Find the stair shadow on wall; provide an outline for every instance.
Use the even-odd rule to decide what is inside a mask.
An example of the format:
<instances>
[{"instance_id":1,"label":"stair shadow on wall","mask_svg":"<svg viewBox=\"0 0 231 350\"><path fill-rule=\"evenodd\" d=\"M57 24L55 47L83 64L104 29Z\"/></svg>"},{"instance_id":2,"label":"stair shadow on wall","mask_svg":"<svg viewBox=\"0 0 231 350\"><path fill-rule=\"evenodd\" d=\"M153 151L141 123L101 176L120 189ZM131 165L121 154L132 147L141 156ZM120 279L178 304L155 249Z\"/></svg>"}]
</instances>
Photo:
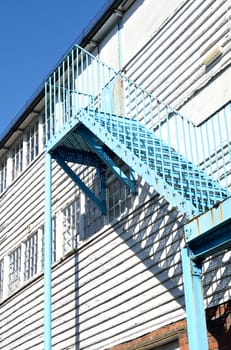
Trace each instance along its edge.
<instances>
[{"instance_id":1,"label":"stair shadow on wall","mask_svg":"<svg viewBox=\"0 0 231 350\"><path fill-rule=\"evenodd\" d=\"M84 317L84 323L94 308L102 311L103 317L95 316L95 322L91 319L92 328L97 330L97 335L104 340L98 345L94 342L94 349L101 349L102 343L106 345L102 348L110 348L114 338L117 343L128 337L135 339L142 328L146 334L149 330L161 327L161 325L173 322L178 319L185 317L185 308L183 288L182 271L180 249L184 245L183 228L186 218L170 205L145 183L139 182L139 199L133 198L134 209L113 222L105 231L102 224L102 236L110 234L113 230L116 234L108 244L111 250L105 251L105 247L86 260L86 264L102 259L102 266L96 268L103 272L97 277L89 276L87 283L89 287L89 299L86 303L86 309ZM80 343L79 326L82 321L82 315L79 311L79 267L78 254L76 254L76 344ZM102 283L101 291L96 287L98 293L91 291L92 285L98 283ZM88 243L94 245L95 235L90 236L88 231ZM208 266L213 264L212 258ZM220 288L218 280L216 288ZM102 322L99 328L98 320ZM227 349L220 346L220 350ZM96 238L100 240L100 234ZM213 295L217 294L215 289ZM96 338L94 334L92 341ZM118 325L120 330L118 335ZM80 348L78 344L76 350Z\"/></svg>"}]
</instances>

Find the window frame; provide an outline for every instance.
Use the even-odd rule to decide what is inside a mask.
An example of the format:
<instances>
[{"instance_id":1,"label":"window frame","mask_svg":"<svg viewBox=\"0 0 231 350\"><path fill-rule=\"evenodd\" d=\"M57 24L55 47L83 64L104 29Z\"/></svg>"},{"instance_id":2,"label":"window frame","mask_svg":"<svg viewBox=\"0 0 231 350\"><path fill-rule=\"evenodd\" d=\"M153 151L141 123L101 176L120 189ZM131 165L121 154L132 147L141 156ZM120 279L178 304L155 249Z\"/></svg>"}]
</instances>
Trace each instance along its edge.
<instances>
[{"instance_id":1,"label":"window frame","mask_svg":"<svg viewBox=\"0 0 231 350\"><path fill-rule=\"evenodd\" d=\"M26 152L25 156L26 160L26 166L27 166L32 162L33 162L35 158L39 155L39 120L37 119L33 125L27 130L25 134L26 146Z\"/></svg>"},{"instance_id":2,"label":"window frame","mask_svg":"<svg viewBox=\"0 0 231 350\"><path fill-rule=\"evenodd\" d=\"M25 240L24 245L25 245L24 250L24 265L23 269L24 281L26 281L30 279L38 273L38 231L35 231L30 237Z\"/></svg>"},{"instance_id":3,"label":"window frame","mask_svg":"<svg viewBox=\"0 0 231 350\"><path fill-rule=\"evenodd\" d=\"M13 149L12 158L12 181L14 181L20 174L23 170L23 139L21 139L15 146Z\"/></svg>"},{"instance_id":4,"label":"window frame","mask_svg":"<svg viewBox=\"0 0 231 350\"><path fill-rule=\"evenodd\" d=\"M7 172L8 174L7 167L7 157L6 157L1 161L0 166L0 193L4 192L7 187Z\"/></svg>"},{"instance_id":5,"label":"window frame","mask_svg":"<svg viewBox=\"0 0 231 350\"><path fill-rule=\"evenodd\" d=\"M110 223L120 218L128 212L132 207L133 202L132 201L133 196L129 188L122 183L115 175L111 175L111 176L107 182L107 209L108 215L107 213L109 223ZM129 177L129 171L130 171L128 166L122 168L122 169Z\"/></svg>"},{"instance_id":6,"label":"window frame","mask_svg":"<svg viewBox=\"0 0 231 350\"><path fill-rule=\"evenodd\" d=\"M62 233L63 249L63 254L65 254L70 251L77 248L80 240L81 222L81 208L80 197L79 195L75 197L75 199L62 210L63 218L63 229Z\"/></svg>"},{"instance_id":7,"label":"window frame","mask_svg":"<svg viewBox=\"0 0 231 350\"><path fill-rule=\"evenodd\" d=\"M9 277L8 286L10 294L12 292L13 292L20 287L21 281L22 260L22 249L21 244L15 248L10 254L9 252Z\"/></svg>"}]
</instances>

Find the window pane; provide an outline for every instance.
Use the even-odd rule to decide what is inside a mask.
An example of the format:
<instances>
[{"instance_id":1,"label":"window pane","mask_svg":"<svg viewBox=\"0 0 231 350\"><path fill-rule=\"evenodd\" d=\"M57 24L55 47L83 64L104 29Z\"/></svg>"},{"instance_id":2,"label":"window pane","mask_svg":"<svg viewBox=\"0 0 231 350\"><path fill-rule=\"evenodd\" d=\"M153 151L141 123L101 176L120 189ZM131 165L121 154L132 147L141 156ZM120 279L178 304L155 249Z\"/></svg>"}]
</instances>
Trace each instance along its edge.
<instances>
[{"instance_id":1,"label":"window pane","mask_svg":"<svg viewBox=\"0 0 231 350\"><path fill-rule=\"evenodd\" d=\"M27 161L27 165L31 163L35 158L38 154L38 122L36 122L36 124L32 127L31 127L27 133L26 139L27 143L27 153L26 157Z\"/></svg>"},{"instance_id":2,"label":"window pane","mask_svg":"<svg viewBox=\"0 0 231 350\"><path fill-rule=\"evenodd\" d=\"M0 193L4 191L6 188L7 171L7 160L6 157L0 165Z\"/></svg>"},{"instance_id":3,"label":"window pane","mask_svg":"<svg viewBox=\"0 0 231 350\"><path fill-rule=\"evenodd\" d=\"M180 350L178 341L175 341L164 345L153 348L152 350Z\"/></svg>"},{"instance_id":4,"label":"window pane","mask_svg":"<svg viewBox=\"0 0 231 350\"><path fill-rule=\"evenodd\" d=\"M80 200L79 196L78 196L73 203L72 203L63 210L64 219L63 224L63 249L64 253L73 249L77 248L77 244L79 240L80 215Z\"/></svg>"},{"instance_id":5,"label":"window pane","mask_svg":"<svg viewBox=\"0 0 231 350\"><path fill-rule=\"evenodd\" d=\"M131 194L130 193L129 189L118 180L118 178L115 178L109 183L108 188L108 202L109 206L108 210L109 216L109 221L113 221L112 220L117 218L131 208L132 202Z\"/></svg>"},{"instance_id":6,"label":"window pane","mask_svg":"<svg viewBox=\"0 0 231 350\"><path fill-rule=\"evenodd\" d=\"M21 247L19 247L13 251L9 256L10 265L9 268L9 289L11 292L18 288L20 286L20 282L21 264Z\"/></svg>"},{"instance_id":7,"label":"window pane","mask_svg":"<svg viewBox=\"0 0 231 350\"><path fill-rule=\"evenodd\" d=\"M37 262L38 256L38 236L37 232L31 236L25 243L25 252L24 271L24 280L27 280L33 276L37 273L37 269L38 261Z\"/></svg>"},{"instance_id":8,"label":"window pane","mask_svg":"<svg viewBox=\"0 0 231 350\"><path fill-rule=\"evenodd\" d=\"M22 172L23 168L23 144L21 140L15 147L13 150L12 160L13 164L12 175L12 180L13 180Z\"/></svg>"}]
</instances>

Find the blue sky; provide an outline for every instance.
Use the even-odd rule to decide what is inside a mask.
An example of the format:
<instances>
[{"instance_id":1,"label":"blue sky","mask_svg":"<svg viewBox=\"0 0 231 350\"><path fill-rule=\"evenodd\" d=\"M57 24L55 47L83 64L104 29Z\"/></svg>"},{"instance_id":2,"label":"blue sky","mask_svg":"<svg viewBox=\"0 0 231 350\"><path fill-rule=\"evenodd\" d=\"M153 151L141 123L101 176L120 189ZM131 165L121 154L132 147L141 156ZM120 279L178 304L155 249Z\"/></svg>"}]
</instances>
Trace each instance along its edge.
<instances>
[{"instance_id":1,"label":"blue sky","mask_svg":"<svg viewBox=\"0 0 231 350\"><path fill-rule=\"evenodd\" d=\"M82 31L108 1L102 0L14 0L1 1L0 8L0 103L0 136L6 130L29 99L63 55L69 48Z\"/></svg>"}]
</instances>

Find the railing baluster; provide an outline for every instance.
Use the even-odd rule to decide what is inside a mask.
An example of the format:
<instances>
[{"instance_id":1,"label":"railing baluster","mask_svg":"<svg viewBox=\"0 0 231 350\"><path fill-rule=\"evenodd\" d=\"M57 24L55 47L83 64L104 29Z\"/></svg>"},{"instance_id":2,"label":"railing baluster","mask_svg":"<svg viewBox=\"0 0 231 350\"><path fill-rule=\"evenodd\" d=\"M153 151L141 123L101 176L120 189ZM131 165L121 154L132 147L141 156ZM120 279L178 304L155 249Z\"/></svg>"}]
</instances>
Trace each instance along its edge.
<instances>
[{"instance_id":1,"label":"railing baluster","mask_svg":"<svg viewBox=\"0 0 231 350\"><path fill-rule=\"evenodd\" d=\"M229 103L229 105L225 108L224 109L224 119L225 123L226 139L228 151L228 161L226 161L226 164L228 164L228 166L226 166L227 170L226 172L227 176L231 177L231 147L230 143L231 137L231 128L229 124L228 126L228 119L229 117L229 122L231 119L231 103ZM229 181L229 188L231 188L231 181ZM227 115L227 113L228 114L228 118Z\"/></svg>"},{"instance_id":2,"label":"railing baluster","mask_svg":"<svg viewBox=\"0 0 231 350\"><path fill-rule=\"evenodd\" d=\"M82 50L80 53L80 72L81 82L80 87L81 85L81 92L80 90L81 95L81 99L82 99L81 103L81 107L84 108L84 93L83 95L85 87L84 80L84 60L83 56L84 54Z\"/></svg>"},{"instance_id":3,"label":"railing baluster","mask_svg":"<svg viewBox=\"0 0 231 350\"><path fill-rule=\"evenodd\" d=\"M139 159L140 164L145 163L155 170L156 175L160 177L170 186L201 210L204 210L214 202L209 197L215 198L215 192L223 196L223 188L218 188L217 183L212 180L215 174L219 179L224 178L223 182L228 186L230 181L229 175L231 159L227 162L227 157L231 157L230 134L230 121L226 116L229 112L228 107L224 110L222 119L221 113L215 115L198 126L151 94L137 83L126 78L123 73L118 73L114 69L103 63L96 57L76 45L48 80L46 88L46 102L47 106L46 111L47 140L63 130L64 124L69 122L75 117L88 111L87 118L94 118L94 123L98 123L102 126L120 143L126 146Z\"/></svg>"},{"instance_id":4,"label":"railing baluster","mask_svg":"<svg viewBox=\"0 0 231 350\"><path fill-rule=\"evenodd\" d=\"M59 106L60 109L61 101L61 91L60 76L60 65L58 68L58 72L57 76L58 74L57 81L57 95ZM58 124L59 126L60 128L60 119Z\"/></svg>"},{"instance_id":5,"label":"railing baluster","mask_svg":"<svg viewBox=\"0 0 231 350\"><path fill-rule=\"evenodd\" d=\"M62 93L63 109L63 114L66 115L66 106L65 102L66 96L65 78L65 63L63 60L62 67L62 76L60 81L60 85L62 80L62 84L61 89Z\"/></svg>"},{"instance_id":6,"label":"railing baluster","mask_svg":"<svg viewBox=\"0 0 231 350\"><path fill-rule=\"evenodd\" d=\"M71 82L70 75L70 55L68 55L67 58L67 84L66 97L66 101L65 100L64 103L65 106L65 101L66 103L66 113L62 113L64 114L63 117L64 123L66 119L66 116L70 114L70 89L71 91L70 82Z\"/></svg>"},{"instance_id":7,"label":"railing baluster","mask_svg":"<svg viewBox=\"0 0 231 350\"><path fill-rule=\"evenodd\" d=\"M74 99L73 103L74 113L75 115L79 109L79 49L80 48L76 47L76 71L75 78Z\"/></svg>"},{"instance_id":8,"label":"railing baluster","mask_svg":"<svg viewBox=\"0 0 231 350\"><path fill-rule=\"evenodd\" d=\"M48 92L49 86L48 82L45 82L45 123L44 127L45 133L45 143L47 143L49 139L49 138L48 134L49 136L48 120L49 111L48 110Z\"/></svg>"},{"instance_id":9,"label":"railing baluster","mask_svg":"<svg viewBox=\"0 0 231 350\"><path fill-rule=\"evenodd\" d=\"M91 81L92 87L92 95L93 101L92 99L92 104L91 108L94 109L94 102L96 94L95 91L95 65L93 60L91 58L91 65L90 63L91 69L91 73L92 77Z\"/></svg>"},{"instance_id":10,"label":"railing baluster","mask_svg":"<svg viewBox=\"0 0 231 350\"><path fill-rule=\"evenodd\" d=\"M216 166L212 174L213 174L213 176L216 180L220 178L220 176L218 160L217 146L218 146L217 142L216 131L214 125L214 117L211 118L211 122L212 136L213 134L212 138L213 146L215 161Z\"/></svg>"},{"instance_id":11,"label":"railing baluster","mask_svg":"<svg viewBox=\"0 0 231 350\"><path fill-rule=\"evenodd\" d=\"M218 136L219 141L218 146L220 150L222 159L222 165L218 167L221 168L221 173L219 176L219 180L222 179L223 176L224 178L225 187L228 187L228 180L226 171L224 171L226 167L225 158L225 154L223 144L224 137L222 135L222 130L226 131L225 130L224 125L223 126L222 128L221 123L221 119L222 119L224 119L224 113L222 116L221 113L217 112L216 114L216 118L218 127ZM222 123L223 125L224 123L223 120L222 121Z\"/></svg>"},{"instance_id":12,"label":"railing baluster","mask_svg":"<svg viewBox=\"0 0 231 350\"><path fill-rule=\"evenodd\" d=\"M75 58L74 54L75 56L74 48L71 53L71 57L72 61L71 60L72 65L71 74L72 80L71 78L72 83L70 97L70 110L69 117L70 119L74 117L73 112L73 100L75 97L74 93L75 89Z\"/></svg>"},{"instance_id":13,"label":"railing baluster","mask_svg":"<svg viewBox=\"0 0 231 350\"><path fill-rule=\"evenodd\" d=\"M89 90L90 78L91 80L89 73L89 57L87 54L85 57L85 64L86 80L86 90L82 91L88 96L90 96L90 88ZM86 108L89 110L89 105L90 99L91 98L87 97L87 104Z\"/></svg>"}]
</instances>

